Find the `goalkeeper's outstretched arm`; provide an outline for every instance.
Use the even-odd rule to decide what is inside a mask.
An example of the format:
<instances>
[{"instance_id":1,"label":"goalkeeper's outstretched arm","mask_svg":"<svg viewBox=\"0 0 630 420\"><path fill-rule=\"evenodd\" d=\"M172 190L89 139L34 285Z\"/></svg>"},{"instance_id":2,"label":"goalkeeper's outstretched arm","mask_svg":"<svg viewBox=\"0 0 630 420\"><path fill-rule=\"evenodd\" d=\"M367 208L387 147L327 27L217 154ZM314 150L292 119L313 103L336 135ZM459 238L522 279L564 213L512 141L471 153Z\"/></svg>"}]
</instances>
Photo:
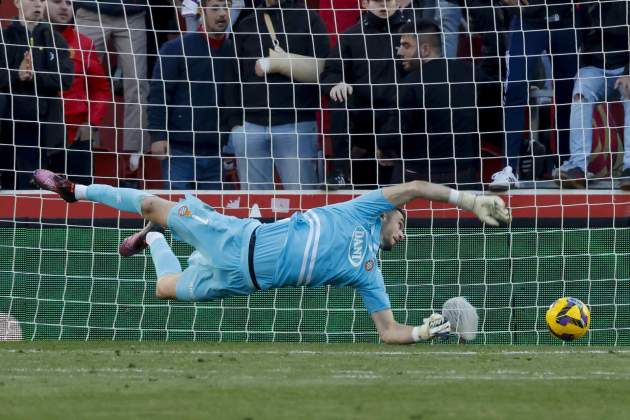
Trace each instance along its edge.
<instances>
[{"instance_id":1,"label":"goalkeeper's outstretched arm","mask_svg":"<svg viewBox=\"0 0 630 420\"><path fill-rule=\"evenodd\" d=\"M414 199L420 198L433 201L448 202L455 205L459 208L473 212L482 222L494 226L498 226L500 222L509 223L510 219L510 213L501 197L493 196L476 195L469 192L461 192L444 186L423 181L413 181L411 182L383 188L383 193L385 198L397 207L405 204Z\"/></svg>"},{"instance_id":2,"label":"goalkeeper's outstretched arm","mask_svg":"<svg viewBox=\"0 0 630 420\"><path fill-rule=\"evenodd\" d=\"M448 335L451 330L450 322L441 315L436 313L432 314L429 318L424 319L424 323L420 326L410 326L401 324L395 321L392 310L388 309L372 313L372 318L378 332L383 342L390 344L411 344L416 342L429 340L435 337L444 337Z\"/></svg>"}]
</instances>

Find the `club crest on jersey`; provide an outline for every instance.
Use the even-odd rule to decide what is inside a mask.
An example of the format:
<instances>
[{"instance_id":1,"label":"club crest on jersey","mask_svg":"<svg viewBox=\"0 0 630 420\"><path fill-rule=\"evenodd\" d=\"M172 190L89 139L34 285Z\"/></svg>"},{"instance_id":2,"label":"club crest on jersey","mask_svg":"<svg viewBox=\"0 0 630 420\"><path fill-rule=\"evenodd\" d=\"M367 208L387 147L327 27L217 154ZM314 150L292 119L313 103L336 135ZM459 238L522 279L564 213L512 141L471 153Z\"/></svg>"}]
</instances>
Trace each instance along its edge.
<instances>
[{"instance_id":1,"label":"club crest on jersey","mask_svg":"<svg viewBox=\"0 0 630 420\"><path fill-rule=\"evenodd\" d=\"M374 266L374 260L372 259L370 259L366 261L364 265L365 270L369 272L372 271L372 270Z\"/></svg>"},{"instance_id":2,"label":"club crest on jersey","mask_svg":"<svg viewBox=\"0 0 630 420\"><path fill-rule=\"evenodd\" d=\"M188 207L189 206L183 205L185 206L181 206L178 210L178 215L182 217L189 217L191 216L191 212Z\"/></svg>"},{"instance_id":3,"label":"club crest on jersey","mask_svg":"<svg viewBox=\"0 0 630 420\"><path fill-rule=\"evenodd\" d=\"M353 267L358 268L361 264L365 256L367 249L367 231L361 226L357 226L352 235L348 251L348 259L350 263Z\"/></svg>"}]
</instances>

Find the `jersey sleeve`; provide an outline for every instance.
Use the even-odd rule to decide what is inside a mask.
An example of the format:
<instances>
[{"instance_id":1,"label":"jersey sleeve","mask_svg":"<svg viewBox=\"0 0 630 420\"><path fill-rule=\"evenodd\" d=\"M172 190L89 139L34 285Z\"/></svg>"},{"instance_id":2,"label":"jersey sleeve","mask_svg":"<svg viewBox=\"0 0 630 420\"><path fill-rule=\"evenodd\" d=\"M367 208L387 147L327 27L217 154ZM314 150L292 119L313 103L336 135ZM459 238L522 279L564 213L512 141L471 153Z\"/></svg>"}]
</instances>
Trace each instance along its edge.
<instances>
[{"instance_id":1,"label":"jersey sleeve","mask_svg":"<svg viewBox=\"0 0 630 420\"><path fill-rule=\"evenodd\" d=\"M391 307L390 301L386 291L382 275L380 270L376 269L372 280L368 283L362 285L357 288L363 299L364 305L370 314L376 312L392 308Z\"/></svg>"},{"instance_id":2,"label":"jersey sleeve","mask_svg":"<svg viewBox=\"0 0 630 420\"><path fill-rule=\"evenodd\" d=\"M337 208L341 209L357 219L371 223L382 214L388 211L395 209L396 207L384 197L382 189L377 189L364 194L352 200L335 205Z\"/></svg>"}]
</instances>

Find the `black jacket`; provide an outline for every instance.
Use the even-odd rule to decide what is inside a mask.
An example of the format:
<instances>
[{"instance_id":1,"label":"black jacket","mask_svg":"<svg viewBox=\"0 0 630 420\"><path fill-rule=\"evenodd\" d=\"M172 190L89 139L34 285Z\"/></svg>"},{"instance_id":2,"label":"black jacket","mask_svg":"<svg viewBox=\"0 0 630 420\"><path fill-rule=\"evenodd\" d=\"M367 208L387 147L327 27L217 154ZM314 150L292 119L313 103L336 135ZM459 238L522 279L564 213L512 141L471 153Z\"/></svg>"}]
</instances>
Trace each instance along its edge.
<instances>
[{"instance_id":1,"label":"black jacket","mask_svg":"<svg viewBox=\"0 0 630 420\"><path fill-rule=\"evenodd\" d=\"M240 79L242 83L243 95L244 119L248 122L264 126L285 124L303 121L314 120L316 111L320 109L319 88L317 84L295 82L282 74L270 74L262 78L255 75L255 64L258 59L269 55L269 49L274 47L265 22L264 13L268 13L281 48L287 52L313 57L325 58L329 51L329 40L326 28L318 13L283 2L283 9L275 8L262 8L239 23L234 39L240 66Z\"/></svg>"},{"instance_id":2,"label":"black jacket","mask_svg":"<svg viewBox=\"0 0 630 420\"><path fill-rule=\"evenodd\" d=\"M230 39L226 39L218 49L211 49L205 32L187 34L164 44L160 50L159 59L155 66L150 84L148 115L148 125L152 141L168 140L170 145L180 151L193 152L198 155L218 156L220 151L221 137L220 133L228 134L235 125L242 124L240 118L241 112L236 110L240 105L240 86L235 77L237 63L235 57L234 46Z\"/></svg>"},{"instance_id":3,"label":"black jacket","mask_svg":"<svg viewBox=\"0 0 630 420\"><path fill-rule=\"evenodd\" d=\"M573 0L529 0L527 5L514 6L505 8L512 14L522 16L524 26L528 29L544 29L550 27L574 27L574 22L573 17L574 9Z\"/></svg>"},{"instance_id":4,"label":"black jacket","mask_svg":"<svg viewBox=\"0 0 630 420\"><path fill-rule=\"evenodd\" d=\"M369 12L364 12L360 21L339 35L339 40L337 45L331 52L322 76L323 92L328 95L333 86L344 81L353 87L349 108L371 107L376 108L392 108L396 102L396 98L392 90L396 85L402 70L396 61L400 38L399 30L409 19L399 11L387 19L382 19Z\"/></svg>"},{"instance_id":5,"label":"black jacket","mask_svg":"<svg viewBox=\"0 0 630 420\"><path fill-rule=\"evenodd\" d=\"M477 121L478 94L475 79L476 72L470 64L458 59L435 59L423 64L420 70L409 73L402 81L399 87L399 112L392 114L384 129L389 135L378 136L378 145L385 156L402 157L405 162L406 175L405 180L422 179L442 183L462 183L477 182L476 173L479 155L479 139ZM394 133L402 133L402 148L400 136ZM456 168L458 176L455 180ZM483 89L483 84L478 85Z\"/></svg>"},{"instance_id":6,"label":"black jacket","mask_svg":"<svg viewBox=\"0 0 630 420\"><path fill-rule=\"evenodd\" d=\"M41 141L41 146L58 147L64 146L63 105L60 92L69 88L73 81L74 63L70 57L67 44L63 37L46 23L39 23L30 34L19 20L14 20L2 33L3 41L0 45L0 91L11 94L6 115L14 120L33 121L43 123L58 123L45 125ZM21 81L18 76L18 70L25 54L29 49L32 56L34 76L30 81Z\"/></svg>"},{"instance_id":7,"label":"black jacket","mask_svg":"<svg viewBox=\"0 0 630 420\"><path fill-rule=\"evenodd\" d=\"M629 74L628 71L630 56L628 51L630 47L629 43L630 5L628 1L610 0L601 0L582 4L582 21L581 38L580 67L593 66L600 68L611 69L625 67L625 75Z\"/></svg>"}]
</instances>

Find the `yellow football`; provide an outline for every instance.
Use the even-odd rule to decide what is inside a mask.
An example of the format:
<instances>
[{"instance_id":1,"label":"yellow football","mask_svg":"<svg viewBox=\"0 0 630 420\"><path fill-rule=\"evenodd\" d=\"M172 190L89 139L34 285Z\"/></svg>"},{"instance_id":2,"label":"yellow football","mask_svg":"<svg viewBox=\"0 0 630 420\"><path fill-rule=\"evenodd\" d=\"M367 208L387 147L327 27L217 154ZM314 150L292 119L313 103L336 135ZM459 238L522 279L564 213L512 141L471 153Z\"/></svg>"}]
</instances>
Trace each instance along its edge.
<instances>
[{"instance_id":1,"label":"yellow football","mask_svg":"<svg viewBox=\"0 0 630 420\"><path fill-rule=\"evenodd\" d=\"M562 297L552 303L546 313L546 323L551 333L562 340L569 341L577 339L585 335L590 325L590 310L585 304L576 298L568 297Z\"/></svg>"}]
</instances>

